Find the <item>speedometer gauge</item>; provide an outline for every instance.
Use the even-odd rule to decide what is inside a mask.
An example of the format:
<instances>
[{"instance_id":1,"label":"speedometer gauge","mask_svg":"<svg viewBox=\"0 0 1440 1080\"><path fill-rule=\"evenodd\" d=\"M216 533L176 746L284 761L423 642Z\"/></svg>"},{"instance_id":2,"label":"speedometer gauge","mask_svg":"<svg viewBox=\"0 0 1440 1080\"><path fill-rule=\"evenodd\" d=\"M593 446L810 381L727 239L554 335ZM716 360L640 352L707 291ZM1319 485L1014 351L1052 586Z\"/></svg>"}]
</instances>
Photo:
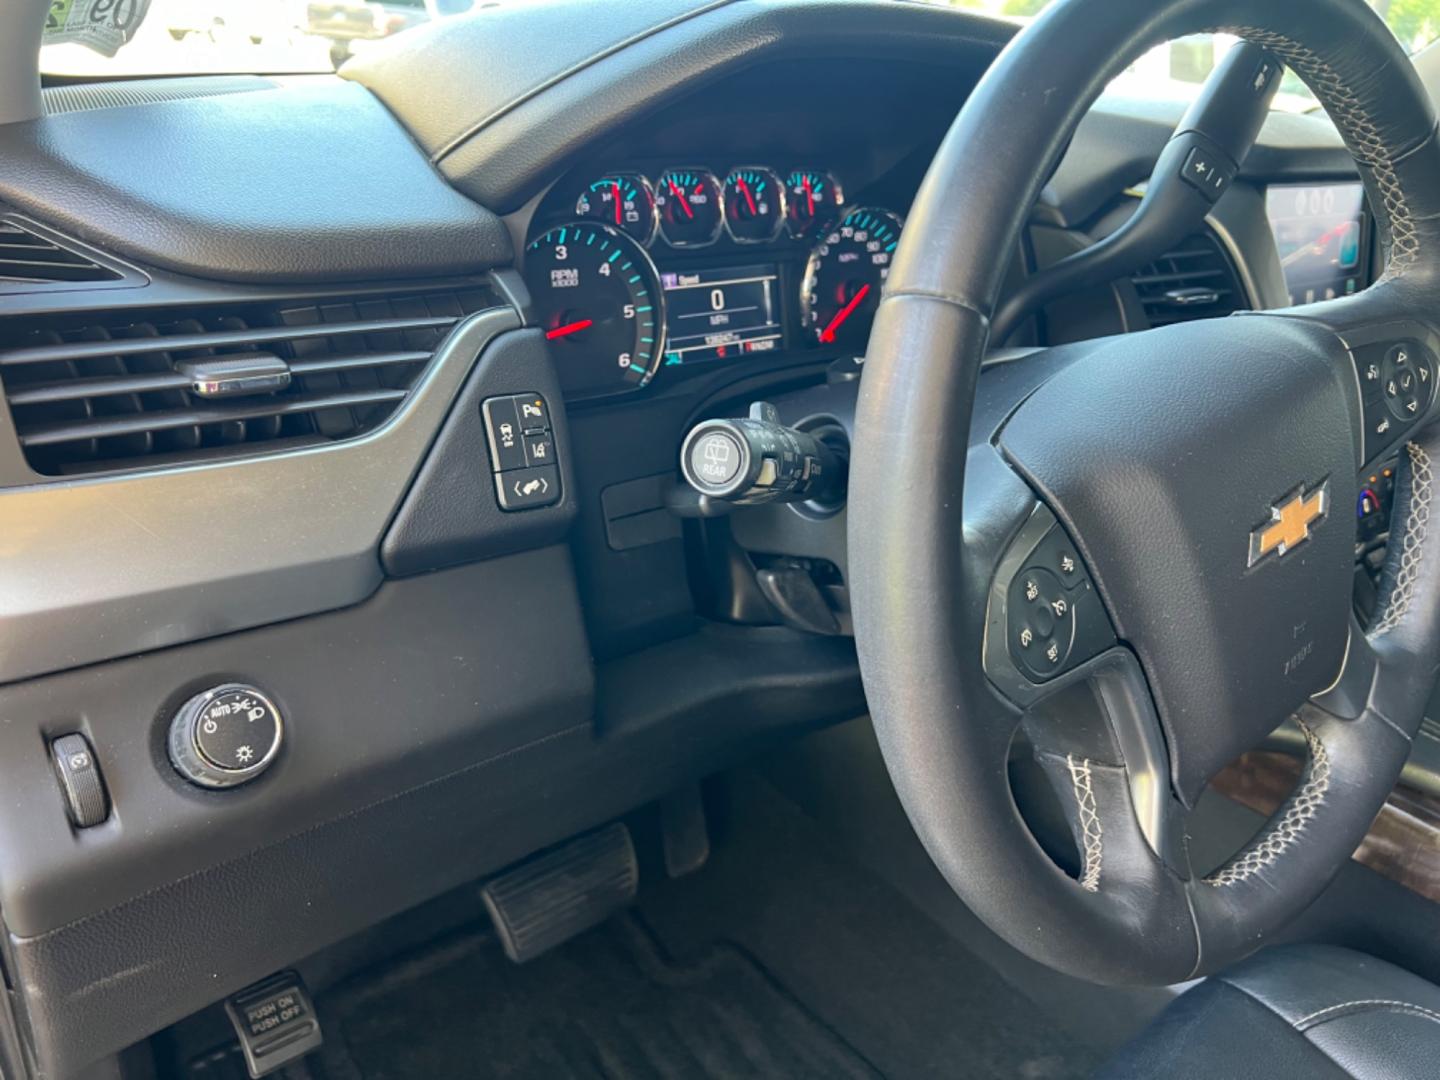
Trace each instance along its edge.
<instances>
[{"instance_id":1,"label":"speedometer gauge","mask_svg":"<svg viewBox=\"0 0 1440 1080\"><path fill-rule=\"evenodd\" d=\"M807 333L816 343L858 345L865 340L899 240L903 222L892 212L871 208L859 208L851 210L819 243L810 256L801 293L802 321Z\"/></svg>"},{"instance_id":2,"label":"speedometer gauge","mask_svg":"<svg viewBox=\"0 0 1440 1080\"><path fill-rule=\"evenodd\" d=\"M664 326L662 302L654 265L639 244L612 227L582 221L553 228L527 245L524 274L534 306L551 347L560 381L567 391L583 394L607 393L644 386L653 376L663 352Z\"/></svg>"}]
</instances>

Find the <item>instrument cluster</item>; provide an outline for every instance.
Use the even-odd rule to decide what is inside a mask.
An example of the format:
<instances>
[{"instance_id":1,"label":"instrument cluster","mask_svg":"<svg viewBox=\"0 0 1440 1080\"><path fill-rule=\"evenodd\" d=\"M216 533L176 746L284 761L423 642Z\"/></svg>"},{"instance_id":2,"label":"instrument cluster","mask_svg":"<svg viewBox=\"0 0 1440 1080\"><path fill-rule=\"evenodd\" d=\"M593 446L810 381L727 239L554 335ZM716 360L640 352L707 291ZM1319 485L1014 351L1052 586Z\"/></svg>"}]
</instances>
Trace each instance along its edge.
<instances>
[{"instance_id":1,"label":"instrument cluster","mask_svg":"<svg viewBox=\"0 0 1440 1080\"><path fill-rule=\"evenodd\" d=\"M575 217L615 227L648 248L656 241L671 248L697 248L711 246L725 234L736 244L765 244L777 240L783 228L788 236L798 239L809 235L844 204L843 189L830 173L808 168L792 169L784 178L767 166L736 166L722 180L708 168L675 166L660 173L654 182L639 173L613 173L590 182L575 200Z\"/></svg>"},{"instance_id":2,"label":"instrument cluster","mask_svg":"<svg viewBox=\"0 0 1440 1080\"><path fill-rule=\"evenodd\" d=\"M863 347L903 225L898 215L881 207L847 206L840 181L824 168L796 167L782 172L763 165L736 165L721 174L701 166L667 166L652 173L616 170L574 185L560 184L542 204L524 251L523 269L537 315L550 343L567 396L592 397L639 389L666 370L772 354L822 349L854 355Z\"/></svg>"}]
</instances>

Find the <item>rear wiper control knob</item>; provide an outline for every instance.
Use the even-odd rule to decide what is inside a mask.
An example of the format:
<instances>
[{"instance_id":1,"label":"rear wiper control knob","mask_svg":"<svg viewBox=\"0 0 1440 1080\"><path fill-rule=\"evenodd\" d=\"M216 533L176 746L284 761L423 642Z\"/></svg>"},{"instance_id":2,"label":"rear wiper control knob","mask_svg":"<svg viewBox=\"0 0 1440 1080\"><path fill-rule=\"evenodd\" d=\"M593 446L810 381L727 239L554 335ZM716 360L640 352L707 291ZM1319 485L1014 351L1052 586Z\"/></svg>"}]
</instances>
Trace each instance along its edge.
<instances>
[{"instance_id":1,"label":"rear wiper control knob","mask_svg":"<svg viewBox=\"0 0 1440 1080\"><path fill-rule=\"evenodd\" d=\"M810 433L780 424L775 406L764 401L751 404L748 419L718 418L704 421L689 432L681 446L681 470L687 482L701 495L733 504L752 505L775 501L833 503L843 498L846 478L846 462L836 450Z\"/></svg>"}]
</instances>

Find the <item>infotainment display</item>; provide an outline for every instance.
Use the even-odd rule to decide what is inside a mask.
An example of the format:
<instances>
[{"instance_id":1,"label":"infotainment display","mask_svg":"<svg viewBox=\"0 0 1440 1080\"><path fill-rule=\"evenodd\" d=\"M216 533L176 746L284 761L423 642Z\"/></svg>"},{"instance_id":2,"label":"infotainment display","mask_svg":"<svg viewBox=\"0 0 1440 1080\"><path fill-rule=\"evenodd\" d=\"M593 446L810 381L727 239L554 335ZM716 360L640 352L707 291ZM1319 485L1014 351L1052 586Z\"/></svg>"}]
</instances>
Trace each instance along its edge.
<instances>
[{"instance_id":1,"label":"infotainment display","mask_svg":"<svg viewBox=\"0 0 1440 1080\"><path fill-rule=\"evenodd\" d=\"M1275 185L1268 188L1266 196L1267 214L1274 236L1292 306L1354 293L1365 286L1363 187L1359 182L1312 185Z\"/></svg>"},{"instance_id":2,"label":"infotainment display","mask_svg":"<svg viewBox=\"0 0 1440 1080\"><path fill-rule=\"evenodd\" d=\"M667 366L730 358L752 353L773 351L781 347L782 332L778 304L778 268L773 264L680 271L664 271L659 275L666 302L667 345L664 362Z\"/></svg>"}]
</instances>

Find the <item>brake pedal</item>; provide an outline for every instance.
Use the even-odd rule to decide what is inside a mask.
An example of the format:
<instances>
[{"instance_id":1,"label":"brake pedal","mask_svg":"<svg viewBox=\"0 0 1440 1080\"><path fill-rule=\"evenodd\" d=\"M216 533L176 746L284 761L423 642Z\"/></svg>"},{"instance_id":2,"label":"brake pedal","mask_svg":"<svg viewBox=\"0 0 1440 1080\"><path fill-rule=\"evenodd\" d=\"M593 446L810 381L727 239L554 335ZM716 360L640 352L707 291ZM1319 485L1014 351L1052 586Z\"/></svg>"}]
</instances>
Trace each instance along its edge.
<instances>
[{"instance_id":1,"label":"brake pedal","mask_svg":"<svg viewBox=\"0 0 1440 1080\"><path fill-rule=\"evenodd\" d=\"M515 963L523 963L599 924L634 901L638 884L638 863L628 828L622 823L615 823L572 840L503 872L482 886L481 895L506 955Z\"/></svg>"},{"instance_id":2,"label":"brake pedal","mask_svg":"<svg viewBox=\"0 0 1440 1080\"><path fill-rule=\"evenodd\" d=\"M695 872L704 866L710 855L709 832L701 787L697 782L668 794L660 802L660 817L664 862L667 874L672 879Z\"/></svg>"}]
</instances>

